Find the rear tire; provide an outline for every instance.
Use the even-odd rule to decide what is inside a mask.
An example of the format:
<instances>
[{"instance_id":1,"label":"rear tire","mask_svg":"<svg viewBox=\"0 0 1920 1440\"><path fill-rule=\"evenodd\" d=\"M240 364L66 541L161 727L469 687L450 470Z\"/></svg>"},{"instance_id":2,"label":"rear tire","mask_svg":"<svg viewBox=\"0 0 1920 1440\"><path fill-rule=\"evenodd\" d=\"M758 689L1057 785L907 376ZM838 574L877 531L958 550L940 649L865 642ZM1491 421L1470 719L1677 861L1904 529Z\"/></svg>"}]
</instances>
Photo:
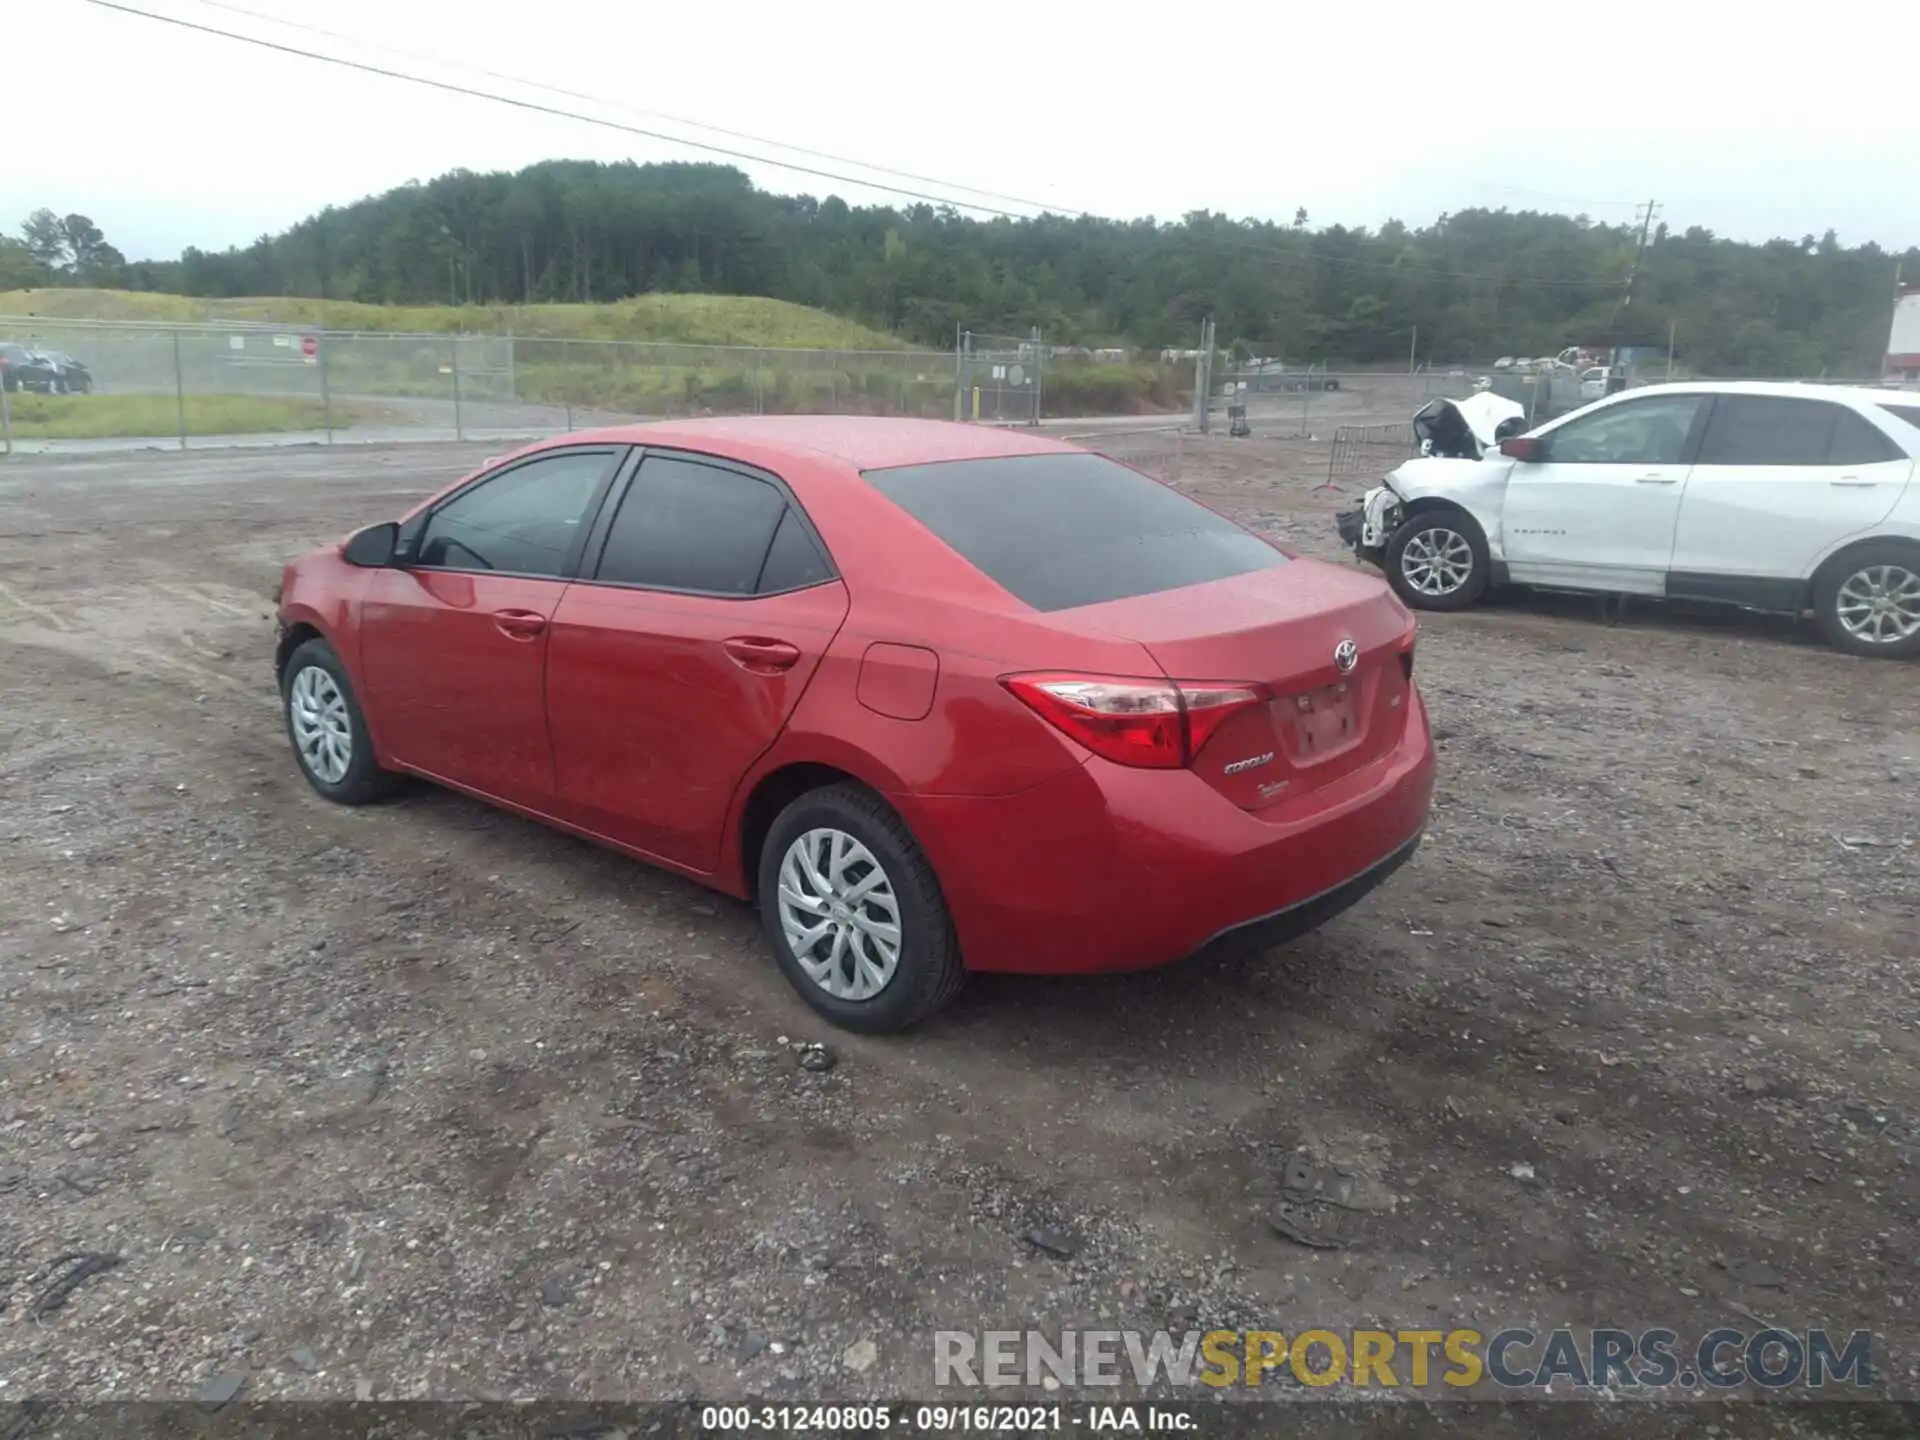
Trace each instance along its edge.
<instances>
[{"instance_id":1,"label":"rear tire","mask_svg":"<svg viewBox=\"0 0 1920 1440\"><path fill-rule=\"evenodd\" d=\"M950 1001L967 978L951 919L935 874L904 822L879 796L857 784L843 783L802 794L781 811L767 834L758 864L758 895L766 937L784 974L807 1005L839 1028L862 1033L894 1033L920 1022Z\"/></svg>"},{"instance_id":2,"label":"rear tire","mask_svg":"<svg viewBox=\"0 0 1920 1440\"><path fill-rule=\"evenodd\" d=\"M1418 511L1404 520L1388 540L1382 566L1395 593L1412 609L1444 612L1462 610L1476 603L1487 589L1492 568L1487 544L1479 525L1463 511L1450 507L1437 507Z\"/></svg>"},{"instance_id":3,"label":"rear tire","mask_svg":"<svg viewBox=\"0 0 1920 1440\"><path fill-rule=\"evenodd\" d=\"M335 803L354 807L386 798L397 789L403 778L378 766L368 728L344 666L327 641L315 638L305 641L292 651L280 676L283 709L298 768L316 792Z\"/></svg>"},{"instance_id":4,"label":"rear tire","mask_svg":"<svg viewBox=\"0 0 1920 1440\"><path fill-rule=\"evenodd\" d=\"M1813 607L1816 623L1826 643L1846 653L1871 658L1909 658L1920 654L1920 544L1892 539L1864 543L1828 564L1814 584Z\"/></svg>"}]
</instances>

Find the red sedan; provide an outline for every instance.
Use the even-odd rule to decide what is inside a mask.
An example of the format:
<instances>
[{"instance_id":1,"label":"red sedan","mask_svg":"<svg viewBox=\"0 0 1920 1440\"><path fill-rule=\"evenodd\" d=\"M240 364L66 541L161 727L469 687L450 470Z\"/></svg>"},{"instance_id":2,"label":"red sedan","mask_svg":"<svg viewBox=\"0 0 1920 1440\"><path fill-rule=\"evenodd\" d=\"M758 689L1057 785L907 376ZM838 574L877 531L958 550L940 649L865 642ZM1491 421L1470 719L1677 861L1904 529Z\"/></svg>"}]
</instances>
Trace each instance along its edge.
<instances>
[{"instance_id":1,"label":"red sedan","mask_svg":"<svg viewBox=\"0 0 1920 1440\"><path fill-rule=\"evenodd\" d=\"M570 435L492 462L407 514L289 564L282 585L277 669L297 763L319 794L346 805L374 801L410 773L468 792L757 902L777 961L809 1005L851 1030L897 1031L944 1004L969 971L1082 972L1148 968L1232 934L1284 939L1346 909L1412 854L1428 813L1434 763L1427 716L1412 679L1415 621L1380 579L1294 556L1132 468L1033 433L902 419L794 417L659 423Z\"/></svg>"}]
</instances>

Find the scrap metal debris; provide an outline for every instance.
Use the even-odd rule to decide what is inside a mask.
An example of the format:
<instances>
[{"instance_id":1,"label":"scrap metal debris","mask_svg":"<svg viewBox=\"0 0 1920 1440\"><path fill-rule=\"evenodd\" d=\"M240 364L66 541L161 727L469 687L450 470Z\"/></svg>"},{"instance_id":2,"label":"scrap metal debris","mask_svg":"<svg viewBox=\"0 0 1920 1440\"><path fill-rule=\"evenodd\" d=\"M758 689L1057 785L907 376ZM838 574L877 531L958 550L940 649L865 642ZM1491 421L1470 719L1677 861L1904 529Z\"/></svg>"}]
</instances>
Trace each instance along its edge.
<instances>
[{"instance_id":1,"label":"scrap metal debris","mask_svg":"<svg viewBox=\"0 0 1920 1440\"><path fill-rule=\"evenodd\" d=\"M1317 1165L1306 1153L1297 1151L1289 1155L1281 1175L1282 1194L1268 1224L1277 1235L1296 1244L1315 1249L1342 1249L1342 1242L1334 1236L1332 1209L1360 1211L1364 1208L1353 1203L1354 1175L1336 1168Z\"/></svg>"},{"instance_id":2,"label":"scrap metal debris","mask_svg":"<svg viewBox=\"0 0 1920 1440\"><path fill-rule=\"evenodd\" d=\"M1332 1250L1342 1248L1339 1241L1325 1238L1307 1232L1294 1220L1283 1212L1270 1217L1269 1224L1277 1235L1294 1243L1308 1248Z\"/></svg>"},{"instance_id":3,"label":"scrap metal debris","mask_svg":"<svg viewBox=\"0 0 1920 1440\"><path fill-rule=\"evenodd\" d=\"M833 1069L837 1063L837 1055L831 1048L817 1042L807 1042L798 1048L798 1063L803 1070L816 1073L824 1073Z\"/></svg>"},{"instance_id":4,"label":"scrap metal debris","mask_svg":"<svg viewBox=\"0 0 1920 1440\"><path fill-rule=\"evenodd\" d=\"M1077 1254L1080 1248L1078 1241L1061 1230L1051 1227L1039 1227L1028 1232L1025 1238L1035 1249L1059 1259L1070 1259Z\"/></svg>"},{"instance_id":5,"label":"scrap metal debris","mask_svg":"<svg viewBox=\"0 0 1920 1440\"><path fill-rule=\"evenodd\" d=\"M1777 1269L1763 1261L1735 1261L1724 1266L1729 1277L1739 1284L1754 1288L1781 1290L1786 1288L1784 1278Z\"/></svg>"},{"instance_id":6,"label":"scrap metal debris","mask_svg":"<svg viewBox=\"0 0 1920 1440\"><path fill-rule=\"evenodd\" d=\"M1318 1166L1304 1152L1294 1152L1288 1159L1282 1175L1282 1186L1298 1202L1322 1205L1363 1213L1366 1207L1353 1203L1355 1174L1335 1166Z\"/></svg>"},{"instance_id":7,"label":"scrap metal debris","mask_svg":"<svg viewBox=\"0 0 1920 1440\"><path fill-rule=\"evenodd\" d=\"M88 1280L116 1268L123 1263L123 1257L117 1254L101 1252L69 1252L56 1257L47 1268L48 1275L64 1264L70 1268L51 1281L27 1311L29 1318L45 1318L61 1309L76 1290Z\"/></svg>"}]
</instances>

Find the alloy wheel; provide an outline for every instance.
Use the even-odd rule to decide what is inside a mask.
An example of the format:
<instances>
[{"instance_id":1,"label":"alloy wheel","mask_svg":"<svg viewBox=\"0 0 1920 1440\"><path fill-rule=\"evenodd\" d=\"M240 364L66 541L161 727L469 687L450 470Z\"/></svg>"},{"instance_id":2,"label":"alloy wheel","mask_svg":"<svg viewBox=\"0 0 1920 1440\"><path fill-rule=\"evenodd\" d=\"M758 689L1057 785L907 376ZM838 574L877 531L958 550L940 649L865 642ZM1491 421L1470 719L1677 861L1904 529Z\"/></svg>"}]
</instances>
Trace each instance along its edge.
<instances>
[{"instance_id":1,"label":"alloy wheel","mask_svg":"<svg viewBox=\"0 0 1920 1440\"><path fill-rule=\"evenodd\" d=\"M344 693L334 676L321 666L307 665L296 674L289 688L288 706L292 732L301 761L322 782L332 785L342 782L352 762L352 734L350 717Z\"/></svg>"},{"instance_id":2,"label":"alloy wheel","mask_svg":"<svg viewBox=\"0 0 1920 1440\"><path fill-rule=\"evenodd\" d=\"M846 1001L865 1001L879 994L892 980L899 964L902 933L899 902L890 879L871 850L851 834L831 827L806 830L790 844L779 867L777 904L782 931L802 972L827 995Z\"/></svg>"},{"instance_id":3,"label":"alloy wheel","mask_svg":"<svg viewBox=\"0 0 1920 1440\"><path fill-rule=\"evenodd\" d=\"M1840 586L1835 601L1838 623L1849 636L1867 645L1893 645L1920 635L1920 575L1901 564L1870 564L1853 573Z\"/></svg>"},{"instance_id":4,"label":"alloy wheel","mask_svg":"<svg viewBox=\"0 0 1920 1440\"><path fill-rule=\"evenodd\" d=\"M1418 532L1407 541L1401 552L1401 570L1408 584L1419 593L1436 597L1451 595L1466 585L1472 576L1474 560L1471 544L1464 536L1449 528L1435 526Z\"/></svg>"}]
</instances>

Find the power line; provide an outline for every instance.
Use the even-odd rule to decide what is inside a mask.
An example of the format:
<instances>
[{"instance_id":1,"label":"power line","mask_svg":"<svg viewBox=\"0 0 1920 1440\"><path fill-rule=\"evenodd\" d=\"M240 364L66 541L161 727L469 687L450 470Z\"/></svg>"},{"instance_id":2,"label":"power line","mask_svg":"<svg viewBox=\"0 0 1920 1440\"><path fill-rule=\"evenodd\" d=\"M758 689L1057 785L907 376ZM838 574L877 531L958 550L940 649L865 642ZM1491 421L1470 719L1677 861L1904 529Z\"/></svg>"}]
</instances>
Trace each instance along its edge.
<instances>
[{"instance_id":1,"label":"power line","mask_svg":"<svg viewBox=\"0 0 1920 1440\"><path fill-rule=\"evenodd\" d=\"M862 187L952 209L1016 220L1037 218L1016 211L822 169L487 90L355 60L152 11L115 0L85 0L98 7L267 50L450 93L652 139L738 160ZM1440 279L1585 290L1605 288L1598 282L1523 275L1484 274L1345 257L1313 255L1281 255L1246 241L1230 242L1216 235L1211 243L1253 254L1267 265L1298 270L1317 266L1375 270ZM1051 211L1070 219L1104 219L1087 211ZM859 161L839 161L880 171ZM585 97L594 103L612 104L594 97Z\"/></svg>"},{"instance_id":2,"label":"power line","mask_svg":"<svg viewBox=\"0 0 1920 1440\"><path fill-rule=\"evenodd\" d=\"M1018 212L869 180L812 167L566 109L315 51L139 8L112 0L85 0L95 6L282 53L469 97L492 101L528 111L568 119L741 160L833 180L956 209L977 211L1011 219L1031 218Z\"/></svg>"},{"instance_id":3,"label":"power line","mask_svg":"<svg viewBox=\"0 0 1920 1440\"><path fill-rule=\"evenodd\" d=\"M1028 207L1072 219L1100 219L1090 211L1071 207L1056 207L1051 204L883 166L839 154L796 145L664 112L654 111L476 65L450 65L436 57L405 50L300 22L269 16L225 0L191 0L202 6L329 39L593 104L648 117L899 178ZM1528 276L1510 277L1397 265L1393 262L1332 257L1282 256L1249 242L1235 241L1228 247L1244 249L1271 265L1292 269L1319 264L1477 281L1604 289L1607 282L1567 281ZM1543 195L1508 186L1490 186L1495 191L1594 207L1638 207L1634 201L1583 200Z\"/></svg>"},{"instance_id":4,"label":"power line","mask_svg":"<svg viewBox=\"0 0 1920 1440\"><path fill-rule=\"evenodd\" d=\"M948 181L663 112L646 109L476 65L452 65L436 57L393 47L296 21L267 15L221 0L193 0L201 6L398 57L476 75L573 100L580 101L723 136L905 180L1040 210L1060 210L1045 202ZM1061 213L1079 215L1087 212L1069 209Z\"/></svg>"}]
</instances>

